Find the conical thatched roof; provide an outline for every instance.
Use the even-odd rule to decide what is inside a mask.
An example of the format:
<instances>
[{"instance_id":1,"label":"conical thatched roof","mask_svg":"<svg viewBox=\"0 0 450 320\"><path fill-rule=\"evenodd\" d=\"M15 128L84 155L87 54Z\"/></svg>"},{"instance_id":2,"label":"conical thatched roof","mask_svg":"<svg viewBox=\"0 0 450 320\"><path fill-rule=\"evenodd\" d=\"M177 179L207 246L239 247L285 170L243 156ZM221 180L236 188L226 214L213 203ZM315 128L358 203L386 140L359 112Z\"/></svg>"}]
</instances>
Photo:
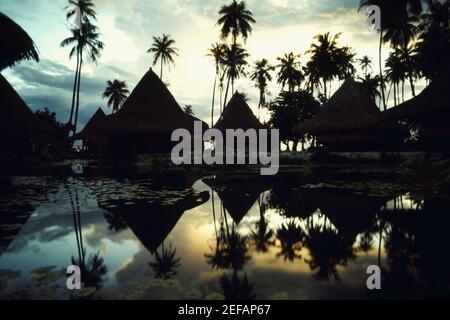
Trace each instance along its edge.
<instances>
[{"instance_id":1,"label":"conical thatched roof","mask_svg":"<svg viewBox=\"0 0 450 320\"><path fill-rule=\"evenodd\" d=\"M347 79L343 84L322 108L318 114L314 118L299 125L296 129L299 133L310 133L315 134L328 131L336 131L352 129L362 129L380 127L381 112L374 102L366 92L363 87L352 79Z\"/></svg>"},{"instance_id":2,"label":"conical thatched roof","mask_svg":"<svg viewBox=\"0 0 450 320\"><path fill-rule=\"evenodd\" d=\"M213 128L223 131L227 129L241 129L245 130L250 129L262 129L267 128L261 124L248 105L244 99L244 97L238 92L236 92L231 99L225 108L220 118Z\"/></svg>"},{"instance_id":3,"label":"conical thatched roof","mask_svg":"<svg viewBox=\"0 0 450 320\"><path fill-rule=\"evenodd\" d=\"M87 139L94 136L103 135L105 132L105 126L107 117L101 108L99 108L87 123L82 131L77 134L73 137L74 140Z\"/></svg>"},{"instance_id":4,"label":"conical thatched roof","mask_svg":"<svg viewBox=\"0 0 450 320\"><path fill-rule=\"evenodd\" d=\"M22 60L32 60L39 61L39 56L37 50L33 41L27 33L17 24L11 19L2 13L0 11L0 43L2 43L2 48L0 51L0 71L6 68L14 65Z\"/></svg>"},{"instance_id":5,"label":"conical thatched roof","mask_svg":"<svg viewBox=\"0 0 450 320\"><path fill-rule=\"evenodd\" d=\"M178 104L173 96L164 84L154 72L150 69L141 80L118 112L110 117L107 122L107 129L108 133L119 134L170 134L175 130L181 128L186 129L193 133L194 121L200 121L200 120L185 113ZM207 128L207 124L203 123L204 128Z\"/></svg>"},{"instance_id":6,"label":"conical thatched roof","mask_svg":"<svg viewBox=\"0 0 450 320\"><path fill-rule=\"evenodd\" d=\"M0 136L29 136L38 130L51 131L51 128L37 118L7 80L0 74L0 118L4 121L0 127Z\"/></svg>"},{"instance_id":7,"label":"conical thatched roof","mask_svg":"<svg viewBox=\"0 0 450 320\"><path fill-rule=\"evenodd\" d=\"M233 219L236 224L239 224L256 202L262 193L270 189L270 185L268 181L255 178L225 178L217 177L214 179L203 179L203 182L212 188L218 195L222 202L224 207Z\"/></svg>"},{"instance_id":8,"label":"conical thatched roof","mask_svg":"<svg viewBox=\"0 0 450 320\"><path fill-rule=\"evenodd\" d=\"M412 119L426 115L432 115L437 111L450 111L450 76L442 79L434 81L417 96L393 108L387 110L383 113L383 117L390 120Z\"/></svg>"}]
</instances>

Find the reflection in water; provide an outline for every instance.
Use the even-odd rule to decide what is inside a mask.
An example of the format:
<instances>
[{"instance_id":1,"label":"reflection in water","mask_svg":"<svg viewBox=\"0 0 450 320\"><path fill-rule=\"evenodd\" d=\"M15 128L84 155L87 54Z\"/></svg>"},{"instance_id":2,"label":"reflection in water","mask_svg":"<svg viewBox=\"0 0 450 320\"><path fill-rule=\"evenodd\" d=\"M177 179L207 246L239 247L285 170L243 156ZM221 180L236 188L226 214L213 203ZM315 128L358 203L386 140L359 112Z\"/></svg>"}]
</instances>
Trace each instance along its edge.
<instances>
[{"instance_id":1,"label":"reflection in water","mask_svg":"<svg viewBox=\"0 0 450 320\"><path fill-rule=\"evenodd\" d=\"M182 174L136 175L117 170L111 178L104 172L86 169L78 177L12 177L4 190L8 196L0 199L0 298L118 298L127 292L127 297L143 299L236 299L250 300L256 298L450 298L450 235L448 231L450 205L421 180L421 186L408 188L401 183L338 180L322 182L307 181L305 177L280 177L270 180L254 176L232 176L220 175L203 179ZM59 277L69 263L80 266L85 290L76 296L64 289L64 280ZM378 264L382 269L382 291L369 293L365 286L367 265ZM426 192L420 192L424 184Z\"/></svg>"}]
</instances>

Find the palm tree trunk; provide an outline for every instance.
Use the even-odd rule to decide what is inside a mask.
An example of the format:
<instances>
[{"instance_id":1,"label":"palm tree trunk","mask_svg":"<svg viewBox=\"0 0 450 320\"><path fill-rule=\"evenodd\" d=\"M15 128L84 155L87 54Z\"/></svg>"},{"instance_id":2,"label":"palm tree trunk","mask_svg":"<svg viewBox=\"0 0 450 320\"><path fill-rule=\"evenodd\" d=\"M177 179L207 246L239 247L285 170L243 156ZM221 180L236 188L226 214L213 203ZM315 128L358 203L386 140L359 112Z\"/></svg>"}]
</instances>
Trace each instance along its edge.
<instances>
[{"instance_id":1,"label":"palm tree trunk","mask_svg":"<svg viewBox=\"0 0 450 320\"><path fill-rule=\"evenodd\" d=\"M404 93L405 85L405 81L402 81L402 102L406 101L404 99Z\"/></svg>"},{"instance_id":2,"label":"palm tree trunk","mask_svg":"<svg viewBox=\"0 0 450 320\"><path fill-rule=\"evenodd\" d=\"M214 114L215 102L215 98L217 82L218 72L216 72L214 83L213 94L212 102L211 117L211 128L213 127L214 123Z\"/></svg>"},{"instance_id":3,"label":"palm tree trunk","mask_svg":"<svg viewBox=\"0 0 450 320\"><path fill-rule=\"evenodd\" d=\"M415 88L413 79L412 75L409 75L409 79L412 93L413 97L416 97Z\"/></svg>"},{"instance_id":4,"label":"palm tree trunk","mask_svg":"<svg viewBox=\"0 0 450 320\"><path fill-rule=\"evenodd\" d=\"M79 53L77 49L77 56L76 69L74 82L73 89L72 103L71 107L69 124L72 125L73 123L73 117L75 105L75 101L77 88L78 79L79 61Z\"/></svg>"},{"instance_id":5,"label":"palm tree trunk","mask_svg":"<svg viewBox=\"0 0 450 320\"><path fill-rule=\"evenodd\" d=\"M223 105L223 109L221 110L224 110L226 106L228 94L230 84L231 78L230 76L228 79L227 86L225 94L224 104Z\"/></svg>"},{"instance_id":6,"label":"palm tree trunk","mask_svg":"<svg viewBox=\"0 0 450 320\"><path fill-rule=\"evenodd\" d=\"M382 62L382 51L383 35L383 31L381 28L380 32L379 47L379 65L380 79L381 93L382 91L383 107L385 111L387 109L385 96L384 85L383 73Z\"/></svg>"},{"instance_id":7,"label":"palm tree trunk","mask_svg":"<svg viewBox=\"0 0 450 320\"><path fill-rule=\"evenodd\" d=\"M327 80L323 79L324 87L324 93L326 99L327 97L327 88L326 81Z\"/></svg>"},{"instance_id":8,"label":"palm tree trunk","mask_svg":"<svg viewBox=\"0 0 450 320\"><path fill-rule=\"evenodd\" d=\"M81 76L82 66L83 62L82 53L80 53L80 64L78 78L77 96L76 103L75 117L74 126L74 134L76 134L77 130L77 126L79 110L79 100L80 94Z\"/></svg>"},{"instance_id":9,"label":"palm tree trunk","mask_svg":"<svg viewBox=\"0 0 450 320\"><path fill-rule=\"evenodd\" d=\"M160 78L162 82L163 81L163 77L162 79L163 75L163 62L161 58L160 74Z\"/></svg>"}]
</instances>

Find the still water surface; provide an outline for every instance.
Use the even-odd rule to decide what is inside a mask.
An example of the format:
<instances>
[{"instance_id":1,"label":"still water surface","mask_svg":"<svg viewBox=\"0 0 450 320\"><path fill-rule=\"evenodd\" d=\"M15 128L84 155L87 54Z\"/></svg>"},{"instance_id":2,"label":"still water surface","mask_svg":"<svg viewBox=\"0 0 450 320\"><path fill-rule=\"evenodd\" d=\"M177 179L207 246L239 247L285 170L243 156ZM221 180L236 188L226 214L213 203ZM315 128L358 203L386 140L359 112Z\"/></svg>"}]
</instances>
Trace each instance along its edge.
<instances>
[{"instance_id":1,"label":"still water surface","mask_svg":"<svg viewBox=\"0 0 450 320\"><path fill-rule=\"evenodd\" d=\"M449 202L422 197L417 187L392 178L346 177L313 178L291 175L268 180L257 176L236 175L198 176L176 173L143 174L75 167L63 174L37 175L16 175L2 179L0 206L0 298L7 299L308 299L427 298L449 298L450 265ZM85 290L74 294L65 287L66 278L62 271L72 264L81 265ZM366 270L369 265L380 265L383 275L381 292L369 292L366 288Z\"/></svg>"}]
</instances>

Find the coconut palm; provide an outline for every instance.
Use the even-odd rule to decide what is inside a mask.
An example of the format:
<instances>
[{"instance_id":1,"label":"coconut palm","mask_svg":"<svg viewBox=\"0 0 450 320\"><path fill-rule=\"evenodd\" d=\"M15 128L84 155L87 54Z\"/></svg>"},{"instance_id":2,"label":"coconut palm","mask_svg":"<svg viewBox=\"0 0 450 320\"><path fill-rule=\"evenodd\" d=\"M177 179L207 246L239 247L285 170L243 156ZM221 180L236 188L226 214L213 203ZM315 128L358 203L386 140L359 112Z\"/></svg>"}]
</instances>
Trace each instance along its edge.
<instances>
[{"instance_id":1,"label":"coconut palm","mask_svg":"<svg viewBox=\"0 0 450 320\"><path fill-rule=\"evenodd\" d=\"M117 112L122 105L126 100L130 92L129 91L126 82L115 79L115 80L111 81L107 81L107 86L103 94L103 98L108 99L107 105L113 109L112 112L113 113Z\"/></svg>"},{"instance_id":2,"label":"coconut palm","mask_svg":"<svg viewBox=\"0 0 450 320\"><path fill-rule=\"evenodd\" d=\"M253 286L248 279L246 272L241 279L238 275L236 271L233 271L233 275L229 278L225 273L220 279L220 283L225 300L230 300L235 301L244 300L246 301L253 300L257 297L253 292Z\"/></svg>"},{"instance_id":3,"label":"coconut palm","mask_svg":"<svg viewBox=\"0 0 450 320\"><path fill-rule=\"evenodd\" d=\"M239 35L241 35L244 41L244 43L252 31L252 24L256 22L251 11L248 10L244 1L238 2L234 0L231 4L222 6L219 12L221 16L217 23L221 28L221 36L224 40L228 38L231 33L232 40L232 44L236 46Z\"/></svg>"},{"instance_id":4,"label":"coconut palm","mask_svg":"<svg viewBox=\"0 0 450 320\"><path fill-rule=\"evenodd\" d=\"M393 87L394 93L394 104L395 106L399 103L400 99L400 87L399 89L400 84L404 83L406 76L406 67L404 62L398 50L396 50L390 54L386 62L386 77L391 83Z\"/></svg>"},{"instance_id":5,"label":"coconut palm","mask_svg":"<svg viewBox=\"0 0 450 320\"><path fill-rule=\"evenodd\" d=\"M79 100L82 68L84 61L84 56L86 55L88 60L96 63L104 47L104 43L100 39L100 34L97 27L88 22L84 22L80 29L72 29L71 31L72 35L61 42L61 47L73 46L72 47L68 57L71 58L75 55L77 56L78 68L76 72L76 82L74 88L76 93L73 105L74 107L71 111L71 118L69 122L71 124L73 132L76 133L79 107ZM72 125L72 114L74 114L75 119Z\"/></svg>"},{"instance_id":6,"label":"coconut palm","mask_svg":"<svg viewBox=\"0 0 450 320\"><path fill-rule=\"evenodd\" d=\"M167 64L167 65L174 64L173 56L178 56L178 49L172 46L175 44L175 40L171 39L170 35L164 34L160 37L153 37L154 41L151 48L146 52L154 54L154 58L153 65L156 65L159 60L161 65L160 68L160 78L162 82L163 76L163 66Z\"/></svg>"},{"instance_id":7,"label":"coconut palm","mask_svg":"<svg viewBox=\"0 0 450 320\"><path fill-rule=\"evenodd\" d=\"M65 10L72 9L66 13L66 19L69 20L75 13L75 8L79 9L80 17L80 23L86 23L90 24L90 19L96 20L96 13L94 9L94 5L91 0L69 0ZM77 52L76 70L74 80L72 100L70 115L69 124L72 125L75 108L76 100L76 96L78 89L78 81L80 65L80 57ZM77 25L74 29L80 31ZM74 33L74 31L71 32Z\"/></svg>"},{"instance_id":8,"label":"coconut palm","mask_svg":"<svg viewBox=\"0 0 450 320\"><path fill-rule=\"evenodd\" d=\"M370 76L370 74L368 74L363 78L359 78L360 81L363 87L368 94L375 103L377 98L381 98L381 95L378 89L380 85L380 81L378 75L374 77Z\"/></svg>"},{"instance_id":9,"label":"coconut palm","mask_svg":"<svg viewBox=\"0 0 450 320\"><path fill-rule=\"evenodd\" d=\"M304 76L301 70L300 62L297 60L301 56L290 52L292 53L286 54L282 57L276 59L281 63L277 66L281 69L278 73L278 84L281 84L283 91L287 84L289 92L294 92L295 88L300 86L302 81L304 80Z\"/></svg>"},{"instance_id":10,"label":"coconut palm","mask_svg":"<svg viewBox=\"0 0 450 320\"><path fill-rule=\"evenodd\" d=\"M220 75L222 67L222 62L224 58L224 53L225 45L223 44L216 43L211 45L211 46L208 50L207 56L212 57L214 60L216 73L215 74L212 102L211 113L211 128L214 124L214 118L215 100L217 84L217 81L220 77L220 88L224 87L223 86L222 84L223 82L222 76L221 78Z\"/></svg>"},{"instance_id":11,"label":"coconut palm","mask_svg":"<svg viewBox=\"0 0 450 320\"><path fill-rule=\"evenodd\" d=\"M258 112L259 110L259 119L260 117L260 110L266 106L266 95L270 95L270 92L268 90L268 84L272 79L271 71L275 70L275 67L271 66L266 58L256 62L253 69L253 73L250 75L250 79L255 82L255 87L258 88L260 96L259 97Z\"/></svg>"},{"instance_id":12,"label":"coconut palm","mask_svg":"<svg viewBox=\"0 0 450 320\"><path fill-rule=\"evenodd\" d=\"M274 239L273 241L274 232L268 227L268 223L265 216L266 206L262 203L260 199L258 199L258 203L260 211L260 217L259 221L255 223L255 227L251 230L249 238L250 242L257 252L261 252L263 253L267 252L269 247L275 244Z\"/></svg>"},{"instance_id":13,"label":"coconut palm","mask_svg":"<svg viewBox=\"0 0 450 320\"><path fill-rule=\"evenodd\" d=\"M224 73L228 77L226 91L225 90L224 109L226 105L229 90L230 82L234 94L234 86L235 80L246 74L244 68L248 64L246 60L249 56L247 52L241 45L237 44L233 44L230 46L226 46L224 51L224 55L222 63L224 66Z\"/></svg>"},{"instance_id":14,"label":"coconut palm","mask_svg":"<svg viewBox=\"0 0 450 320\"><path fill-rule=\"evenodd\" d=\"M187 114L191 116L194 116L193 107L190 105L185 105L185 108L184 106L183 111Z\"/></svg>"},{"instance_id":15,"label":"coconut palm","mask_svg":"<svg viewBox=\"0 0 450 320\"><path fill-rule=\"evenodd\" d=\"M316 36L315 39L318 43L313 43L308 51L311 55L311 64L316 72L318 77L322 79L324 90L324 94L326 98L328 97L327 92L327 83L331 82L334 77L338 76L341 70L339 68L338 59L343 56L344 49L338 48L337 41L340 37L340 33L336 34L334 37L330 37L330 33L324 33L326 34Z\"/></svg>"},{"instance_id":16,"label":"coconut palm","mask_svg":"<svg viewBox=\"0 0 450 320\"><path fill-rule=\"evenodd\" d=\"M445 74L449 72L448 64L447 60L450 55L450 8L449 1L443 2L436 0L428 0L427 3L428 10L421 15L419 28L421 31L415 51L417 59L418 69L423 76L430 80L437 78L440 74Z\"/></svg>"},{"instance_id":17,"label":"coconut palm","mask_svg":"<svg viewBox=\"0 0 450 320\"><path fill-rule=\"evenodd\" d=\"M365 55L362 58L358 59L358 62L361 67L363 72L364 72L364 76L366 79L369 73L369 70L372 70L372 60L369 56Z\"/></svg>"},{"instance_id":18,"label":"coconut palm","mask_svg":"<svg viewBox=\"0 0 450 320\"><path fill-rule=\"evenodd\" d=\"M0 52L0 71L4 70L5 68L13 66L17 63L24 60L33 60L39 62L39 54L34 42L28 34L22 28L6 15L0 12L0 29L1 31L0 40L2 44L2 49Z\"/></svg>"},{"instance_id":19,"label":"coconut palm","mask_svg":"<svg viewBox=\"0 0 450 320\"><path fill-rule=\"evenodd\" d=\"M97 20L96 15L94 8L95 5L92 2L92 0L69 0L68 2L68 6L65 8L66 10L74 7L78 8L78 9L80 13L80 17L83 22L90 22L89 18L90 19ZM69 19L75 14L75 10L71 10L67 12L66 18Z\"/></svg>"},{"instance_id":20,"label":"coconut palm","mask_svg":"<svg viewBox=\"0 0 450 320\"><path fill-rule=\"evenodd\" d=\"M338 48L338 49L334 58L337 69L337 76L340 80L344 80L348 78L353 78L356 72L356 69L354 65L354 60L355 54L351 48L347 47Z\"/></svg>"}]
</instances>

